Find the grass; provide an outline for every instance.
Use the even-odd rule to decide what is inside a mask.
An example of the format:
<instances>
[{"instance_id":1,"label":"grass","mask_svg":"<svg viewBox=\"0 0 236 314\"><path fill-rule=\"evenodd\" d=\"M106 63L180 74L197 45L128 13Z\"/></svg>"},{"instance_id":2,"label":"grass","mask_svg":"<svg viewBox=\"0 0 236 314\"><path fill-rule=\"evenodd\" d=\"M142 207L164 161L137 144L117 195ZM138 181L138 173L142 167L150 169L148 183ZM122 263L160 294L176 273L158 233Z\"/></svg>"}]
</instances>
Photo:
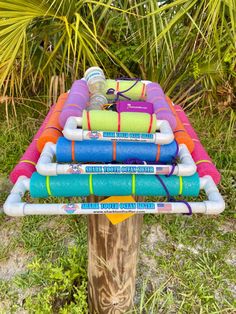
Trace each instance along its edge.
<instances>
[{"instance_id":1,"label":"grass","mask_svg":"<svg viewBox=\"0 0 236 314\"><path fill-rule=\"evenodd\" d=\"M235 179L235 142L229 128L229 113L216 114L199 109L194 109L188 114L204 145L221 171L222 179L219 187L227 204L225 212L219 216L164 216L145 215L137 280L137 290L134 309L129 313L236 313L236 284L235 280L236 246L235 202L236 198ZM24 309L27 313L87 313L87 294L86 290L87 278L86 270L87 264L87 230L85 217L36 217L12 218L1 215L0 220L0 233L1 237L0 254L0 313L17 313ZM34 108L17 107L18 119L17 121L10 112L8 126L4 118L4 109L0 108L1 123L0 128L0 145L2 149L0 157L0 171L1 179L7 176L29 143L32 136L38 128L47 108L39 102L34 104ZM6 182L5 187L1 186L0 202L4 202L9 189Z\"/></svg>"}]
</instances>

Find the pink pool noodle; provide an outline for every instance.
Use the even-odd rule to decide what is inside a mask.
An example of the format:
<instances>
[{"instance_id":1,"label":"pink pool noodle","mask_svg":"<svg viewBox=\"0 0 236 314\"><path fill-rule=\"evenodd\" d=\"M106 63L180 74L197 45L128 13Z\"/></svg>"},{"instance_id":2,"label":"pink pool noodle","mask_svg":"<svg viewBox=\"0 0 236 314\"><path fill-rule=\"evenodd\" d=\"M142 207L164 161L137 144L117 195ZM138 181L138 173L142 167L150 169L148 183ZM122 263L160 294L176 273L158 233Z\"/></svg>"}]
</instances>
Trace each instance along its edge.
<instances>
[{"instance_id":1,"label":"pink pool noodle","mask_svg":"<svg viewBox=\"0 0 236 314\"><path fill-rule=\"evenodd\" d=\"M197 166L197 171L200 177L202 177L206 175L210 175L213 179L216 184L220 183L221 176L215 165L213 163L211 159L202 145L196 133L191 125L189 120L182 108L176 104L175 109L176 111L185 128L188 133L192 138L195 144L194 151L193 149L192 156Z\"/></svg>"},{"instance_id":2,"label":"pink pool noodle","mask_svg":"<svg viewBox=\"0 0 236 314\"><path fill-rule=\"evenodd\" d=\"M39 137L43 131L55 105L53 105L47 115L45 119L40 128L34 137L31 143L21 158L19 162L11 172L9 177L12 183L14 183L17 181L18 177L23 175L29 178L31 177L32 173L36 171L35 167L40 156L40 153L38 152L36 144Z\"/></svg>"},{"instance_id":3,"label":"pink pool noodle","mask_svg":"<svg viewBox=\"0 0 236 314\"><path fill-rule=\"evenodd\" d=\"M170 109L168 104L166 100L166 97L161 87L158 83L148 83L146 87L146 101L153 103L154 111L158 120L167 120L171 126L172 130L175 130L176 126L176 121L175 117Z\"/></svg>"},{"instance_id":4,"label":"pink pool noodle","mask_svg":"<svg viewBox=\"0 0 236 314\"><path fill-rule=\"evenodd\" d=\"M59 118L59 122L62 128L63 128L66 122L68 117L73 116L81 117L82 116L82 112L86 107L86 106L89 101L89 92L87 84L88 83L84 80L76 80L72 85L72 86L67 99L64 105L61 113Z\"/></svg>"}]
</instances>

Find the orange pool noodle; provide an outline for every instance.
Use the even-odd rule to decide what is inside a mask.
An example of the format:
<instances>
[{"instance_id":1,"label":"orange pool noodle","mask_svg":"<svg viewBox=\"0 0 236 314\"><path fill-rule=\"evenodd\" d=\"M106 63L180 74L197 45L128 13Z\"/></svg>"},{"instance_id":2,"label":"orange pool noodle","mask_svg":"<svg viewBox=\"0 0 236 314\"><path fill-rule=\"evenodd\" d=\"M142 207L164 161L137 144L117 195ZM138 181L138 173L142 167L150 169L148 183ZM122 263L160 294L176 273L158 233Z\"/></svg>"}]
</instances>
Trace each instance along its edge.
<instances>
[{"instance_id":1,"label":"orange pool noodle","mask_svg":"<svg viewBox=\"0 0 236 314\"><path fill-rule=\"evenodd\" d=\"M59 96L59 97L54 109L51 115L43 132L39 138L37 144L37 148L40 153L43 149L44 145L48 142L56 143L58 138L63 135L62 134L62 129L59 123L59 117L65 102L68 96L68 93L64 93Z\"/></svg>"},{"instance_id":2,"label":"orange pool noodle","mask_svg":"<svg viewBox=\"0 0 236 314\"><path fill-rule=\"evenodd\" d=\"M193 152L194 148L194 143L192 139L187 132L181 121L178 116L172 103L169 97L167 95L166 97L168 104L176 119L177 124L175 129L174 132L175 138L179 145L180 144L185 144L190 152L191 153Z\"/></svg>"}]
</instances>

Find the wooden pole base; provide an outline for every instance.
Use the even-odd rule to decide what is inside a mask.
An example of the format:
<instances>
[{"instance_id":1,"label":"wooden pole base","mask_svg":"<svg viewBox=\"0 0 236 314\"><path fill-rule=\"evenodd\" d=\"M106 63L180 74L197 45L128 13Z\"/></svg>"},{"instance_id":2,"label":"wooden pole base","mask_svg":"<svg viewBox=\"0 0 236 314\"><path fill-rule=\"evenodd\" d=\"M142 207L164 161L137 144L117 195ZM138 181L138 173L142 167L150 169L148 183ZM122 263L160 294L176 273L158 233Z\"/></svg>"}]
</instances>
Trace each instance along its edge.
<instances>
[{"instance_id":1,"label":"wooden pole base","mask_svg":"<svg viewBox=\"0 0 236 314\"><path fill-rule=\"evenodd\" d=\"M116 225L112 224L105 215L89 215L88 220L88 293L90 314L115 314L124 313L132 308L135 289L136 270L139 246L143 217L142 215L135 215ZM93 197L90 201L101 201Z\"/></svg>"}]
</instances>

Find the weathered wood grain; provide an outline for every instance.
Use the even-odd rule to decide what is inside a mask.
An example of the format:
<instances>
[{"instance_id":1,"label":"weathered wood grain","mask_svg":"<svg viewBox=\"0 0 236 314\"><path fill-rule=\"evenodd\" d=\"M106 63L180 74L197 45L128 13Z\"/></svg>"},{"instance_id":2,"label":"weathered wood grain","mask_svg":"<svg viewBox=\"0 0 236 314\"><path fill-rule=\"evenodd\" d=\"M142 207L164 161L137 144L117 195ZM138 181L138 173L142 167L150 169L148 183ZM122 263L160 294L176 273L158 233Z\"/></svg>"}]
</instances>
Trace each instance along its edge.
<instances>
[{"instance_id":1,"label":"weathered wood grain","mask_svg":"<svg viewBox=\"0 0 236 314\"><path fill-rule=\"evenodd\" d=\"M132 308L135 289L136 268L142 223L143 218L142 215L135 215L124 221L116 225L111 224L105 215L89 215L88 220L88 285L89 305L90 313L107 314L117 314L124 313ZM102 201L100 199L93 197L88 201Z\"/></svg>"}]
</instances>

